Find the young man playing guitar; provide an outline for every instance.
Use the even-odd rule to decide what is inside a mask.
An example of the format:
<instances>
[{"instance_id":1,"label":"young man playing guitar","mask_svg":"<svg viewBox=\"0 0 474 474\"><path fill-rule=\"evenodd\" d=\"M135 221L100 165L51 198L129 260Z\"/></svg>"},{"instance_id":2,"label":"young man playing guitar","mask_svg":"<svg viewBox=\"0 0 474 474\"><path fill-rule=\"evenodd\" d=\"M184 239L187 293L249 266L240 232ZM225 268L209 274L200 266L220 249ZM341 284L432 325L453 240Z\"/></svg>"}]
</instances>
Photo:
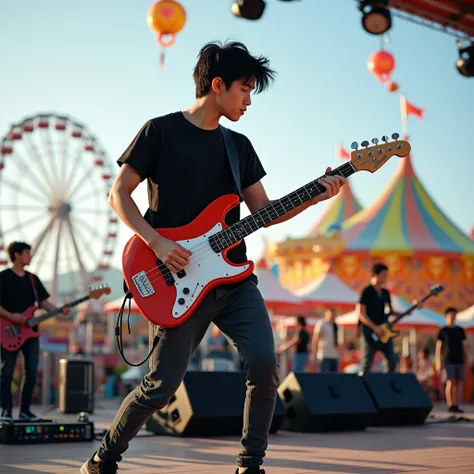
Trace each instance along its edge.
<instances>
[{"instance_id":1,"label":"young man playing guitar","mask_svg":"<svg viewBox=\"0 0 474 474\"><path fill-rule=\"evenodd\" d=\"M251 93L265 91L274 77L267 58L251 56L244 44L234 42L224 45L209 43L201 49L194 73L197 100L192 107L184 112L177 112L149 120L142 128L119 160L120 170L109 195L109 203L122 221L147 245L175 276L189 265L191 251L159 234L155 229L183 226L189 223L214 200L226 194L238 194L219 123L221 116L237 123L251 104ZM254 275L244 281L215 287L203 299L192 316L179 326L166 329L150 359L150 371L139 386L125 398L97 453L81 467L81 474L115 473L130 441L154 412L166 405L181 383L193 351L199 344L212 320L238 349L248 373L247 392L243 420L242 450L237 459L238 473L259 474L265 472L260 469L267 447L268 435L277 396L277 361L271 324ZM261 182L266 173L250 141L243 135L231 131L238 155L243 198L250 211L254 212L271 203ZM282 222L298 214L309 206L338 194L344 178L327 176L319 181L327 192L301 205L272 223ZM131 197L132 192L146 178L148 185L149 210L145 221ZM246 248L243 240L226 254L233 263L246 262ZM229 211L227 224L238 222L239 206Z\"/></svg>"},{"instance_id":2,"label":"young man playing guitar","mask_svg":"<svg viewBox=\"0 0 474 474\"><path fill-rule=\"evenodd\" d=\"M32 261L31 246L23 242L13 242L8 247L7 251L13 267L0 272L0 317L8 319L14 323L20 325L26 323L27 319L22 313L31 306L36 305L48 311L58 310L55 306L48 301L49 295L39 278L24 269ZM40 419L30 410L31 402L36 382L39 359L39 338L31 338L24 343L19 350L11 351L1 348L1 403L2 411L0 420L13 420L12 412L13 406L11 388L11 384L18 354L21 350L24 359L25 379L22 391L19 419L32 421ZM67 314L70 310L68 308L63 310L63 314Z\"/></svg>"},{"instance_id":3,"label":"young man playing guitar","mask_svg":"<svg viewBox=\"0 0 474 474\"><path fill-rule=\"evenodd\" d=\"M393 310L389 291L384 286L387 280L388 274L388 268L385 264L377 263L372 266L372 275L370 285L364 288L356 308L361 325L360 348L360 355L361 373L365 373L370 371L375 355L379 349L371 343L370 335L372 331L379 336L381 335L380 325L388 321L389 316L398 316L402 314ZM390 339L381 350L387 362L389 372L394 372L398 364L398 359L394 351L393 341ZM412 304L417 305L416 299Z\"/></svg>"}]
</instances>

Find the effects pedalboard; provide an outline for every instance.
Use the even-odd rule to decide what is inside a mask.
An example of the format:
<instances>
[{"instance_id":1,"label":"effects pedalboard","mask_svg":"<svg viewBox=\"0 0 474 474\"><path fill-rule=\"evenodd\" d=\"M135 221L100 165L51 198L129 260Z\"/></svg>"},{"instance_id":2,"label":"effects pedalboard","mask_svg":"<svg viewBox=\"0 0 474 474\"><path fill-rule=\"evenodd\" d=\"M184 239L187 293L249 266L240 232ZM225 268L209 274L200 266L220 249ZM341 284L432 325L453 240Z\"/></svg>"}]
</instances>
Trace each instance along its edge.
<instances>
[{"instance_id":1,"label":"effects pedalboard","mask_svg":"<svg viewBox=\"0 0 474 474\"><path fill-rule=\"evenodd\" d=\"M11 421L0 421L0 443L5 444L24 444L47 443L94 441L94 426L93 422L87 421L60 421L46 420L32 421L15 420Z\"/></svg>"}]
</instances>

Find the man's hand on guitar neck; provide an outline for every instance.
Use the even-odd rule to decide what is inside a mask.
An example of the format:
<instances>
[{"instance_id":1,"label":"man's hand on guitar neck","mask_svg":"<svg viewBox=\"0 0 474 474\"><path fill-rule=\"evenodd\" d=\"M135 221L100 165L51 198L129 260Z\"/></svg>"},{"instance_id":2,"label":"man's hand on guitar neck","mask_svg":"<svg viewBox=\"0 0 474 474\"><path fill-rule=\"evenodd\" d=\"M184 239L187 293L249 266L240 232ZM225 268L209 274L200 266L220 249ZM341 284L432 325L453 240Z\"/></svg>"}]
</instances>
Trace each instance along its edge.
<instances>
[{"instance_id":1,"label":"man's hand on guitar neck","mask_svg":"<svg viewBox=\"0 0 474 474\"><path fill-rule=\"evenodd\" d=\"M57 307L48 301L46 300L40 302L40 307L49 312L53 312L58 310L61 309ZM65 315L69 314L71 310L68 306L67 306L62 309L61 314Z\"/></svg>"},{"instance_id":2,"label":"man's hand on guitar neck","mask_svg":"<svg viewBox=\"0 0 474 474\"><path fill-rule=\"evenodd\" d=\"M421 301L416 300L418 299L414 299L412 303L412 304L417 307L414 309L422 309L423 307L423 302Z\"/></svg>"}]
</instances>

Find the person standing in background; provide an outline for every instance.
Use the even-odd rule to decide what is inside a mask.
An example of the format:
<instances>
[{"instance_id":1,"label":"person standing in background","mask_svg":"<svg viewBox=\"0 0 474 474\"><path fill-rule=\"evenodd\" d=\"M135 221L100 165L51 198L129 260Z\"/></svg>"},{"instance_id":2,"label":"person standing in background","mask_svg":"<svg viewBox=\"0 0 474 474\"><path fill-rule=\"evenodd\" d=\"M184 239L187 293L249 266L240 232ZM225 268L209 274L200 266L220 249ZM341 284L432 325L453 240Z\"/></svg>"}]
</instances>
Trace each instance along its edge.
<instances>
[{"instance_id":1,"label":"person standing in background","mask_svg":"<svg viewBox=\"0 0 474 474\"><path fill-rule=\"evenodd\" d=\"M306 328L306 320L304 316L297 316L297 331L296 335L277 350L277 355L295 346L295 352L293 358L293 372L305 372L306 366L309 360L309 353L308 349L309 343L309 334Z\"/></svg>"},{"instance_id":2,"label":"person standing in background","mask_svg":"<svg viewBox=\"0 0 474 474\"><path fill-rule=\"evenodd\" d=\"M458 407L458 402L460 386L464 379L464 374L465 364L469 364L469 346L464 329L456 325L455 321L457 314L457 309L449 306L445 311L447 325L440 329L437 337L436 348L436 371L440 374L444 367L446 379L446 401L449 413L462 413L465 412Z\"/></svg>"},{"instance_id":3,"label":"person standing in background","mask_svg":"<svg viewBox=\"0 0 474 474\"><path fill-rule=\"evenodd\" d=\"M338 332L338 328L336 322L336 313L334 308L327 308L324 314L324 318L320 319L316 324L313 333L311 351L313 355L318 361L318 370L321 372L339 372L339 363Z\"/></svg>"}]
</instances>

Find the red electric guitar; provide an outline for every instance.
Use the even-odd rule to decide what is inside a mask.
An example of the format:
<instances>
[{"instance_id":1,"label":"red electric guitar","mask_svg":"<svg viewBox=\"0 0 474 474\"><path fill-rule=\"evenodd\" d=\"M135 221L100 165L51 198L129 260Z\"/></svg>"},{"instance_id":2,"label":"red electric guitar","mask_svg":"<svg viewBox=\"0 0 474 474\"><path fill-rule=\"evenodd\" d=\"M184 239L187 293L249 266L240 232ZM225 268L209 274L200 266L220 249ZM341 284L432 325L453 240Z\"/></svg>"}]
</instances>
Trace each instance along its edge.
<instances>
[{"instance_id":1,"label":"red electric guitar","mask_svg":"<svg viewBox=\"0 0 474 474\"><path fill-rule=\"evenodd\" d=\"M125 281L140 311L150 322L166 328L178 326L189 318L206 294L215 286L226 283L232 283L243 280L253 272L254 264L250 261L237 265L230 262L226 256L227 251L238 244L242 239L305 202L325 192L325 188L315 180L272 203L255 213L230 226L225 225L225 214L240 203L237 195L224 195L208 205L197 218L185 226L173 228L156 229L161 235L178 243L193 252L189 264L180 273L173 273L159 260L151 249L136 234L127 243L123 253L122 264ZM399 134L392 134L392 142L384 135L380 144L377 139L372 139L373 147L366 141L362 142L360 150L357 143L352 144L351 160L331 171L329 175L348 177L354 173L363 170L374 173L393 156L405 157L410 153L411 145L406 141L398 141Z\"/></svg>"},{"instance_id":2,"label":"red electric guitar","mask_svg":"<svg viewBox=\"0 0 474 474\"><path fill-rule=\"evenodd\" d=\"M96 299L105 294L110 294L111 290L107 285L100 285L88 291L88 295L66 304L54 311L48 312L35 306L30 307L22 314L29 318L25 324L19 325L14 323L6 318L0 318L0 343L1 347L8 351L16 351L28 340L32 338L38 338L41 334L31 328L46 320L61 313L66 308L71 308L81 303L90 299Z\"/></svg>"}]
</instances>

